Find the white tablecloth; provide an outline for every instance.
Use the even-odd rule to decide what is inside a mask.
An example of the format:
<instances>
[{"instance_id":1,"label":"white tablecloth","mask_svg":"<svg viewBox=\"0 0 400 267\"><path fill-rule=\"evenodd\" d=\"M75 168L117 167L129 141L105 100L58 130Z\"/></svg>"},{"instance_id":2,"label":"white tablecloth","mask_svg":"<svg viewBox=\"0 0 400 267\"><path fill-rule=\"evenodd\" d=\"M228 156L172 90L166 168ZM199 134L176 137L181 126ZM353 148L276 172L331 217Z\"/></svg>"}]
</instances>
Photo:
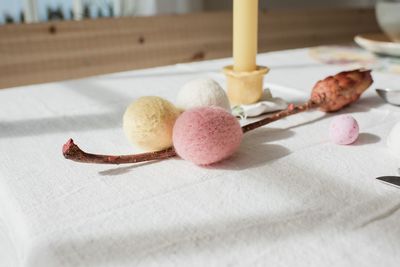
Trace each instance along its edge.
<instances>
[{"instance_id":1,"label":"white tablecloth","mask_svg":"<svg viewBox=\"0 0 400 267\"><path fill-rule=\"evenodd\" d=\"M125 107L135 98L146 95L157 95L173 101L180 86L191 78L208 76L226 85L220 68L232 62L227 59L127 72L84 79L0 90L0 215L15 248L17 261L23 266L45 267L50 266L327 266L398 266L400 259L400 190L375 181L376 176L397 174L398 162L385 146L385 139L392 126L400 120L400 108L384 104L376 95L373 88L386 86L400 88L400 76L381 72L373 73L375 83L359 102L340 113L352 113L360 124L361 136L356 144L349 146L333 145L328 139L328 127L332 116L316 111L296 115L247 134L239 151L230 159L209 168L201 168L177 158L166 161L124 166L86 165L64 160L61 154L61 146L70 136L87 151L117 154L131 153L132 149L122 132L121 117ZM323 65L310 58L306 49L260 54L258 62L273 69L265 78L275 96L291 101L306 101L314 82L351 66L345 65Z\"/></svg>"}]
</instances>

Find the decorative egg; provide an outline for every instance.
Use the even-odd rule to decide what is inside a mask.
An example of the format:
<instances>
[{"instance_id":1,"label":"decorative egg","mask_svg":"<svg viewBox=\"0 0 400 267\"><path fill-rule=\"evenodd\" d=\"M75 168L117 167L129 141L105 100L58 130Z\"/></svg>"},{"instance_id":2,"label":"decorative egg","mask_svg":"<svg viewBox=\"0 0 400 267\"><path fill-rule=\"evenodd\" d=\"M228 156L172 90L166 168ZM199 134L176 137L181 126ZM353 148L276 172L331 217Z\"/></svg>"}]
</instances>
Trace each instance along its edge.
<instances>
[{"instance_id":1,"label":"decorative egg","mask_svg":"<svg viewBox=\"0 0 400 267\"><path fill-rule=\"evenodd\" d=\"M185 110L197 107L214 106L220 107L230 112L231 110L229 100L226 93L219 84L215 81L209 78L202 78L190 81L183 86L179 92L177 98L177 107L183 110Z\"/></svg>"},{"instance_id":2,"label":"decorative egg","mask_svg":"<svg viewBox=\"0 0 400 267\"><path fill-rule=\"evenodd\" d=\"M335 143L341 145L348 145L354 143L357 139L359 135L359 126L356 120L350 115L340 115L335 117L332 121L330 125L329 134L331 140Z\"/></svg>"},{"instance_id":3,"label":"decorative egg","mask_svg":"<svg viewBox=\"0 0 400 267\"><path fill-rule=\"evenodd\" d=\"M198 165L209 165L218 162L231 156L239 147L243 136L243 131L237 119L227 111L219 107L202 107L190 109L184 112L176 121L173 131L173 141L174 147L178 155L182 158Z\"/></svg>"},{"instance_id":4,"label":"decorative egg","mask_svg":"<svg viewBox=\"0 0 400 267\"><path fill-rule=\"evenodd\" d=\"M126 110L123 117L123 129L126 136L132 144L146 151L156 151L168 148L172 146L172 131L176 120L180 114L179 110L174 105L168 101L159 97L153 96L145 96L147 97L142 97L133 102Z\"/></svg>"}]
</instances>

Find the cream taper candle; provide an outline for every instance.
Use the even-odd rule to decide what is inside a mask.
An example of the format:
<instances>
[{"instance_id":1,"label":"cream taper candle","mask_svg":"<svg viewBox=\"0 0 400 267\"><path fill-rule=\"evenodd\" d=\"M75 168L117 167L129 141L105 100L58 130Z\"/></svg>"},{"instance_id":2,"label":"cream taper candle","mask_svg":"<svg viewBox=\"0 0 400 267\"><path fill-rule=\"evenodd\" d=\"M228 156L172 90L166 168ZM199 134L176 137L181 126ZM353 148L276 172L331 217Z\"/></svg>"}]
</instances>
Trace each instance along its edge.
<instances>
[{"instance_id":1,"label":"cream taper candle","mask_svg":"<svg viewBox=\"0 0 400 267\"><path fill-rule=\"evenodd\" d=\"M247 72L256 70L257 66L256 62L258 35L258 0L233 0L234 7L233 22L234 33L233 34L233 48L234 66L234 70L240 72L245 71Z\"/></svg>"}]
</instances>

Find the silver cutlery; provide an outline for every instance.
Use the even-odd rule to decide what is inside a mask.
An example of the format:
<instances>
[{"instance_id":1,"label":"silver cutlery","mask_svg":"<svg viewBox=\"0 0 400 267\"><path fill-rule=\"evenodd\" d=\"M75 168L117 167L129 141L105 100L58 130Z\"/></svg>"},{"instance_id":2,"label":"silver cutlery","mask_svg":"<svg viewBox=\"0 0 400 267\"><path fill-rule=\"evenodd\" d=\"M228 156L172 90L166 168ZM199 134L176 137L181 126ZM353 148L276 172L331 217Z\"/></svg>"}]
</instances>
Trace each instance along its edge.
<instances>
[{"instance_id":1,"label":"silver cutlery","mask_svg":"<svg viewBox=\"0 0 400 267\"><path fill-rule=\"evenodd\" d=\"M400 106L400 90L392 89L388 88L384 88L384 89L379 88L377 89L376 90L377 94L386 102L393 105Z\"/></svg>"},{"instance_id":2,"label":"silver cutlery","mask_svg":"<svg viewBox=\"0 0 400 267\"><path fill-rule=\"evenodd\" d=\"M400 176L384 176L376 178L376 179L384 183L395 187L400 188Z\"/></svg>"}]
</instances>

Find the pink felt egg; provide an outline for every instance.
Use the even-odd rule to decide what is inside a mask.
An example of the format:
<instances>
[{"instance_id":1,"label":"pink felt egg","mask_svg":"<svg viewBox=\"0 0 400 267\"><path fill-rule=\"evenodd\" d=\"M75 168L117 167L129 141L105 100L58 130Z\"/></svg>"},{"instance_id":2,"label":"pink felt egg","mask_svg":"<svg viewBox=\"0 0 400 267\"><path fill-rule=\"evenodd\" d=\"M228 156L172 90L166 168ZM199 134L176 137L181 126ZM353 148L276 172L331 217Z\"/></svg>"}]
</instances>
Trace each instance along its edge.
<instances>
[{"instance_id":1,"label":"pink felt egg","mask_svg":"<svg viewBox=\"0 0 400 267\"><path fill-rule=\"evenodd\" d=\"M342 145L346 145L354 143L357 139L359 135L359 127L357 121L350 115L339 115L334 118L331 122L329 132L330 138L334 143Z\"/></svg>"},{"instance_id":2,"label":"pink felt egg","mask_svg":"<svg viewBox=\"0 0 400 267\"><path fill-rule=\"evenodd\" d=\"M209 165L218 162L231 156L239 147L243 136L243 132L237 119L225 110L218 107L200 107L187 110L177 119L173 129L173 143L176 151L179 156L184 159L192 162L198 165Z\"/></svg>"}]
</instances>

